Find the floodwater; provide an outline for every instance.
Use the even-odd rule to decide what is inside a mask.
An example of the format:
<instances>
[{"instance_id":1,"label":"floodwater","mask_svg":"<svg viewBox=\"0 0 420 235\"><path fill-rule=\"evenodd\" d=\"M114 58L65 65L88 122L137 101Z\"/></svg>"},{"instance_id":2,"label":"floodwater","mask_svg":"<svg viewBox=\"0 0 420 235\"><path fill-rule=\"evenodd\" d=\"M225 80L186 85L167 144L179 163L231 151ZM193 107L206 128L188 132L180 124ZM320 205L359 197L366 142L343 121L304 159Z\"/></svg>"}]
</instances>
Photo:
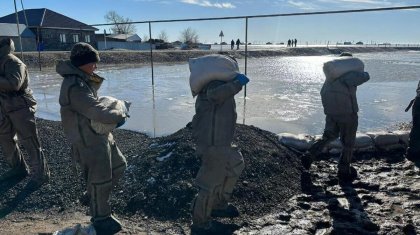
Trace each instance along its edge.
<instances>
[{"instance_id":1,"label":"floodwater","mask_svg":"<svg viewBox=\"0 0 420 235\"><path fill-rule=\"evenodd\" d=\"M243 91L236 95L238 118L238 122L256 126L276 133L285 132L298 133L321 134L323 130L325 116L323 112L319 92L322 86L324 79L322 68L323 63L333 58L333 56L298 56L294 57L279 57L249 58L247 71L251 80L247 87L245 100ZM98 73L106 78L100 90L99 95L107 95L133 102L130 111L131 117L122 128L139 131L154 136L159 136L171 134L184 127L193 118L195 100L192 96L189 87L189 71L187 63L175 64L155 64L154 71L154 87L152 83L150 65L108 66L99 68ZM365 70L369 72L372 79L358 88L359 111L359 131L370 131L390 129L395 129L395 124L411 120L411 114L403 111L411 99L415 97L415 92L420 76L420 52L410 51L403 52L354 54L365 62ZM34 69L30 71L31 77L31 86L39 103L37 117L53 120L60 120L58 97L62 78L51 68L39 72ZM242 72L244 70L244 59L238 61Z\"/></svg>"}]
</instances>

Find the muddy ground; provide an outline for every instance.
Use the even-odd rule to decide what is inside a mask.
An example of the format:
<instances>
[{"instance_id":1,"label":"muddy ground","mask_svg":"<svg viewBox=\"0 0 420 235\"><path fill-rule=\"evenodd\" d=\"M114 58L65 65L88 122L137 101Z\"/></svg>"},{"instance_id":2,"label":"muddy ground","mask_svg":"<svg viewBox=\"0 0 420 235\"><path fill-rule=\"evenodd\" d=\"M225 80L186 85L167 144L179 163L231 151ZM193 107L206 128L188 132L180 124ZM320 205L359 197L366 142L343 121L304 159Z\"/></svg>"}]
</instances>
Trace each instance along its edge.
<instances>
[{"instance_id":1,"label":"muddy ground","mask_svg":"<svg viewBox=\"0 0 420 235\"><path fill-rule=\"evenodd\" d=\"M190 208L192 200L197 191L193 184L193 179L199 168L200 161L194 153L195 149L191 136L191 130L187 127L169 136L157 138L152 138L140 133L124 130L116 130L114 135L118 145L127 158L128 167L122 180L118 187L114 189L111 201L114 211L126 223L126 230L121 234L138 234L141 230L172 234L187 234L190 221ZM73 166L70 156L70 147L63 134L60 122L38 120L40 136L51 169L51 182L33 193L24 188L28 180L2 182L0 188L0 234L25 234L50 233L62 226L69 226L78 222L87 224L88 216L79 217L87 210L78 200L84 189L84 184ZM246 222L274 212L292 197L302 192L300 183L302 170L299 159L293 152L278 144L276 135L251 126L238 125L234 141L244 156L246 167L235 191L233 201L243 214L240 218L227 221L237 228L245 226ZM0 173L8 169L5 162L0 160Z\"/></svg>"},{"instance_id":2,"label":"muddy ground","mask_svg":"<svg viewBox=\"0 0 420 235\"><path fill-rule=\"evenodd\" d=\"M359 174L359 178L351 184L340 184L336 176L337 156L325 156L314 164L308 173L301 168L298 153L279 145L275 135L252 126L238 125L234 142L242 152L246 163L246 167L234 192L233 202L239 207L241 214L240 218L220 220L227 225L225 234L355 234L373 234L409 235L420 234L420 163L413 163L404 159L402 152L362 154L356 156L355 166ZM190 204L197 190L193 185L193 179L199 167L199 159L195 156L190 129L186 127L168 137L152 138L140 133L117 129L114 134L118 144L128 161L128 167L119 186L114 189L111 201L114 211L124 224L124 230L118 234L189 234L190 212ZM4 182L0 183L0 234L50 234L57 230L78 224L89 225L87 210L78 200L84 189L84 184L72 166L69 146L63 135L60 122L38 120L42 143L49 161L52 175L51 182L33 193L25 190L26 179L22 181ZM5 163L0 159L0 172L7 170Z\"/></svg>"}]
</instances>

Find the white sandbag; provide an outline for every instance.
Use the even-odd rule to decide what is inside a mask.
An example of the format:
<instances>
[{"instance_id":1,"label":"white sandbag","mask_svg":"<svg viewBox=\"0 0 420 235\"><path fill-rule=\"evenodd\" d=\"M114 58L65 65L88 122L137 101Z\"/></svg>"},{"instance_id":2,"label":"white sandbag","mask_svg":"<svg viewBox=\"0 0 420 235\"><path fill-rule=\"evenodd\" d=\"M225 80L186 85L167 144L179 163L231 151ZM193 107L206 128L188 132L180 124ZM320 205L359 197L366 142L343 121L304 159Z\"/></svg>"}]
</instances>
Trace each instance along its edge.
<instances>
[{"instance_id":1,"label":"white sandbag","mask_svg":"<svg viewBox=\"0 0 420 235\"><path fill-rule=\"evenodd\" d=\"M368 135L373 139L375 146L379 147L380 146L392 145L399 144L399 137L393 134L394 133L382 132L368 132L367 135Z\"/></svg>"},{"instance_id":2,"label":"white sandbag","mask_svg":"<svg viewBox=\"0 0 420 235\"><path fill-rule=\"evenodd\" d=\"M342 148L333 148L328 151L329 153L329 154L333 155L337 155L341 154L342 150Z\"/></svg>"},{"instance_id":3,"label":"white sandbag","mask_svg":"<svg viewBox=\"0 0 420 235\"><path fill-rule=\"evenodd\" d=\"M334 80L338 78L348 72L352 71L356 71L363 72L364 70L364 64L360 59L352 57L342 57L326 62L323 66L323 70L327 80Z\"/></svg>"},{"instance_id":4,"label":"white sandbag","mask_svg":"<svg viewBox=\"0 0 420 235\"><path fill-rule=\"evenodd\" d=\"M371 145L373 146L362 147L358 148L355 148L354 152L357 153L371 153L376 151L377 150L375 146Z\"/></svg>"},{"instance_id":5,"label":"white sandbag","mask_svg":"<svg viewBox=\"0 0 420 235\"><path fill-rule=\"evenodd\" d=\"M375 147L373 141L371 137L365 134L361 133L357 133L356 136L354 150L356 152L371 152L375 151ZM329 154L338 154L342 152L343 146L341 141L338 137L336 140L332 141L327 145L328 149Z\"/></svg>"},{"instance_id":6,"label":"white sandbag","mask_svg":"<svg viewBox=\"0 0 420 235\"><path fill-rule=\"evenodd\" d=\"M403 144L398 143L396 144L385 145L377 146L380 151L386 152L400 150L405 150L405 146L401 145Z\"/></svg>"},{"instance_id":7,"label":"white sandbag","mask_svg":"<svg viewBox=\"0 0 420 235\"><path fill-rule=\"evenodd\" d=\"M334 149L342 149L343 147L343 146L339 138L338 138L334 140L330 142L329 142L327 146L329 150Z\"/></svg>"},{"instance_id":8,"label":"white sandbag","mask_svg":"<svg viewBox=\"0 0 420 235\"><path fill-rule=\"evenodd\" d=\"M77 224L75 227L71 228L67 228L63 230L54 232L53 235L95 235L97 234L92 224L86 227L82 227L81 224Z\"/></svg>"},{"instance_id":9,"label":"white sandbag","mask_svg":"<svg viewBox=\"0 0 420 235\"><path fill-rule=\"evenodd\" d=\"M295 135L290 133L279 133L278 136L280 143L289 147L291 147L300 151L304 151L308 150L311 146L313 142L313 138L310 135L302 134Z\"/></svg>"},{"instance_id":10,"label":"white sandbag","mask_svg":"<svg viewBox=\"0 0 420 235\"><path fill-rule=\"evenodd\" d=\"M410 131L393 131L392 133L397 136L398 136L398 137L400 141L400 143L404 144L404 145L408 146L409 142L409 139Z\"/></svg>"},{"instance_id":11,"label":"white sandbag","mask_svg":"<svg viewBox=\"0 0 420 235\"><path fill-rule=\"evenodd\" d=\"M374 148L374 144L373 140L369 135L362 133L356 133L355 148L358 149L365 149Z\"/></svg>"},{"instance_id":12,"label":"white sandbag","mask_svg":"<svg viewBox=\"0 0 420 235\"><path fill-rule=\"evenodd\" d=\"M127 114L128 112L129 107L126 107L130 105L129 104L125 102L109 96L101 96L103 97L99 97L99 101L105 106L115 110L118 112ZM110 132L117 127L117 123L108 124L102 123L92 120L91 121L91 126L96 133L101 134L106 134Z\"/></svg>"},{"instance_id":13,"label":"white sandbag","mask_svg":"<svg viewBox=\"0 0 420 235\"><path fill-rule=\"evenodd\" d=\"M190 59L189 60L190 77L189 79L191 91L195 97L201 90L204 87L210 82L216 80L229 81L235 78L239 73L239 68L237 62L233 59L227 56L218 54L214 54Z\"/></svg>"},{"instance_id":14,"label":"white sandbag","mask_svg":"<svg viewBox=\"0 0 420 235\"><path fill-rule=\"evenodd\" d=\"M312 142L311 140L312 144L317 141L321 139L322 139L322 135L317 135L313 136L313 140ZM321 151L321 152L325 154L328 153L329 153L329 149L328 145L324 147Z\"/></svg>"}]
</instances>

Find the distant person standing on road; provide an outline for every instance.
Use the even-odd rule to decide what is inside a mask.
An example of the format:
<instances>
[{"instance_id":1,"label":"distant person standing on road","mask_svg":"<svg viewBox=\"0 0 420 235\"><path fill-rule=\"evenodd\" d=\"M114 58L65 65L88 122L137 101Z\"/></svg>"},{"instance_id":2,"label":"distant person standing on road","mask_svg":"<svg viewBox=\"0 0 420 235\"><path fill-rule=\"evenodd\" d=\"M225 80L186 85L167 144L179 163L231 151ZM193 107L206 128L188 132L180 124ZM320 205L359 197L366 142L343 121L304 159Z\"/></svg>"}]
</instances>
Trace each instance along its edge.
<instances>
[{"instance_id":1,"label":"distant person standing on road","mask_svg":"<svg viewBox=\"0 0 420 235\"><path fill-rule=\"evenodd\" d=\"M12 53L15 51L14 43L11 38L5 38L0 41L0 143L5 160L11 168L8 172L0 176L0 181L25 177L29 173L31 178L27 186L28 189L33 190L38 188L43 184L49 181L50 174L38 135L35 114L37 103L29 86L29 79L28 70L25 64ZM16 136L28 154L30 171L28 172L27 166L20 148L15 138Z\"/></svg>"},{"instance_id":2,"label":"distant person standing on road","mask_svg":"<svg viewBox=\"0 0 420 235\"><path fill-rule=\"evenodd\" d=\"M291 45L291 40L289 39L287 43L287 47L290 47Z\"/></svg>"},{"instance_id":3,"label":"distant person standing on road","mask_svg":"<svg viewBox=\"0 0 420 235\"><path fill-rule=\"evenodd\" d=\"M233 39L231 41L231 50L235 49L234 48L235 43Z\"/></svg>"},{"instance_id":4,"label":"distant person standing on road","mask_svg":"<svg viewBox=\"0 0 420 235\"><path fill-rule=\"evenodd\" d=\"M240 42L239 37L236 42L237 50L239 50Z\"/></svg>"},{"instance_id":5,"label":"distant person standing on road","mask_svg":"<svg viewBox=\"0 0 420 235\"><path fill-rule=\"evenodd\" d=\"M420 161L420 81L419 83L416 91L417 95L414 100L411 101L409 106L407 107L406 112L408 112L412 105L413 110L412 111L412 126L411 131L409 137L409 145L406 151L405 156L408 160L415 162L416 161Z\"/></svg>"},{"instance_id":6,"label":"distant person standing on road","mask_svg":"<svg viewBox=\"0 0 420 235\"><path fill-rule=\"evenodd\" d=\"M297 44L297 39L295 37L294 41L294 45L296 48Z\"/></svg>"}]
</instances>

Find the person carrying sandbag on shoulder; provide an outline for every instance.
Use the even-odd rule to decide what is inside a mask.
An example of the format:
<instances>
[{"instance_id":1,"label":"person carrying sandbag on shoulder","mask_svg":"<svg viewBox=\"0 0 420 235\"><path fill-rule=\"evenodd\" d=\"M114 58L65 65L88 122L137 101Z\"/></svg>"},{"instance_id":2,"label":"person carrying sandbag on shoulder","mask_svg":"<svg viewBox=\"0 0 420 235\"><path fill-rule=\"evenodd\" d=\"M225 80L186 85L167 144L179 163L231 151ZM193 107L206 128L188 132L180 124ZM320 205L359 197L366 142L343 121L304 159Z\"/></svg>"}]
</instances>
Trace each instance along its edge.
<instances>
[{"instance_id":1,"label":"person carrying sandbag on shoulder","mask_svg":"<svg viewBox=\"0 0 420 235\"><path fill-rule=\"evenodd\" d=\"M200 190L192 203L192 217L191 234L220 234L223 229L223 224L212 221L211 217L239 217L238 209L233 205L229 203L233 189L244 167L244 161L241 153L232 144L237 119L236 106L234 97L249 80L245 75L240 74L237 62L234 58L222 55L209 55L190 60L190 85L193 96L197 96L195 106L196 112L192 121L192 130L196 145L196 153L201 159L201 165L195 181Z\"/></svg>"},{"instance_id":2,"label":"person carrying sandbag on shoulder","mask_svg":"<svg viewBox=\"0 0 420 235\"><path fill-rule=\"evenodd\" d=\"M313 160L314 160L321 154L324 147L330 142L340 137L343 147L338 165L338 176L339 180L344 182L351 181L357 177L357 171L351 165L352 158L358 124L358 111L359 111L356 94L358 86L368 81L370 77L368 73L364 71L364 65L362 61L345 52L341 54L339 59L333 60L325 63L323 68L326 78L320 93L325 115L326 113L326 120L324 132L322 138L316 141L302 157L302 163L305 168L309 169Z\"/></svg>"},{"instance_id":3,"label":"person carrying sandbag on shoulder","mask_svg":"<svg viewBox=\"0 0 420 235\"><path fill-rule=\"evenodd\" d=\"M411 161L416 162L420 161L420 81L416 90L417 94L415 98L411 101L409 105L405 111L408 112L412 106L412 126L409 137L409 143L405 155L406 158Z\"/></svg>"},{"instance_id":4,"label":"person carrying sandbag on shoulder","mask_svg":"<svg viewBox=\"0 0 420 235\"><path fill-rule=\"evenodd\" d=\"M109 126L115 128L123 125L127 117L128 107L123 107L125 103L106 98L99 98L97 92L104 79L94 73L100 60L98 52L90 45L86 43L76 43L71 50L70 60L59 61L55 70L64 78L62 84L59 98L61 117L65 135L72 145L73 160L79 163L87 183L87 191L82 199L89 201L92 224L98 234L114 234L122 229L122 225L111 213L109 198L113 187L122 176L127 164L125 158L117 146L110 131Z\"/></svg>"}]
</instances>

